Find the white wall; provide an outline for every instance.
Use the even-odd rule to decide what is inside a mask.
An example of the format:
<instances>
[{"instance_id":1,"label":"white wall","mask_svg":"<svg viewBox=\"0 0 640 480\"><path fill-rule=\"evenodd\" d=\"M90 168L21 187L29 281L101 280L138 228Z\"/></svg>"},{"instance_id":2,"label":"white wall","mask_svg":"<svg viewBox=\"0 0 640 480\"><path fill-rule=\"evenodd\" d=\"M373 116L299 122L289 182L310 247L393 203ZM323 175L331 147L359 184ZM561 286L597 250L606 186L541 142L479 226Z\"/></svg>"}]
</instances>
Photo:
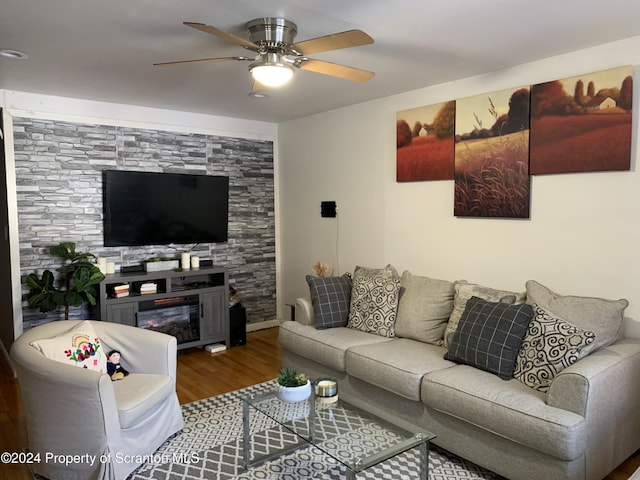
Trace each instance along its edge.
<instances>
[{"instance_id":1,"label":"white wall","mask_svg":"<svg viewBox=\"0 0 640 480\"><path fill-rule=\"evenodd\" d=\"M425 105L627 65L640 65L640 36L629 39L531 63L500 72L460 80L280 124L279 128L282 291L280 297L286 304L309 292L304 279L312 262L322 260L338 266L339 273L353 270L355 264L379 267L391 262L400 272L409 268L413 273L450 280L463 279L490 286L521 291L527 279L535 279L559 293L629 299L625 329L627 335L640 338L640 175L637 171L638 105L640 77L635 67L632 171L538 176L532 178L531 219L523 220L454 218L453 213L453 181L395 183L395 112ZM320 217L320 201L336 200L338 208L338 219Z\"/></svg>"}]
</instances>

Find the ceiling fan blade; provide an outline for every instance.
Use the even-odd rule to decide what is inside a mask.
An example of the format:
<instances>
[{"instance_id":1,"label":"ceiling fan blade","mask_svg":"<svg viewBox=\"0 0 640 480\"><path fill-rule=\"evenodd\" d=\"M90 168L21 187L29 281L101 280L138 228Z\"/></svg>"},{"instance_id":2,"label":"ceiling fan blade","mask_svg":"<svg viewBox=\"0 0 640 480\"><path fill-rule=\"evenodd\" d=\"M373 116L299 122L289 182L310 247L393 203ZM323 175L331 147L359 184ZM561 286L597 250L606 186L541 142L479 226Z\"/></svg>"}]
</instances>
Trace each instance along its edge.
<instances>
[{"instance_id":1,"label":"ceiling fan blade","mask_svg":"<svg viewBox=\"0 0 640 480\"><path fill-rule=\"evenodd\" d=\"M202 23L192 22L183 22L184 25L191 27L204 32L218 37L243 47L254 51L258 51L259 49L257 45L243 38L212 26L207 25Z\"/></svg>"},{"instance_id":2,"label":"ceiling fan blade","mask_svg":"<svg viewBox=\"0 0 640 480\"><path fill-rule=\"evenodd\" d=\"M309 55L322 52L371 44L375 41L367 34L360 30L350 30L341 33L337 33L300 42L293 44L292 48L299 53L303 55Z\"/></svg>"},{"instance_id":3,"label":"ceiling fan blade","mask_svg":"<svg viewBox=\"0 0 640 480\"><path fill-rule=\"evenodd\" d=\"M354 81L362 83L369 81L376 73L360 69L318 60L311 59L307 59L300 64L301 69Z\"/></svg>"},{"instance_id":4,"label":"ceiling fan blade","mask_svg":"<svg viewBox=\"0 0 640 480\"><path fill-rule=\"evenodd\" d=\"M181 64L198 63L215 62L237 60L252 60L245 57L217 57L215 58L208 58L187 60L167 62L157 63L152 64L155 66L168 66Z\"/></svg>"}]
</instances>

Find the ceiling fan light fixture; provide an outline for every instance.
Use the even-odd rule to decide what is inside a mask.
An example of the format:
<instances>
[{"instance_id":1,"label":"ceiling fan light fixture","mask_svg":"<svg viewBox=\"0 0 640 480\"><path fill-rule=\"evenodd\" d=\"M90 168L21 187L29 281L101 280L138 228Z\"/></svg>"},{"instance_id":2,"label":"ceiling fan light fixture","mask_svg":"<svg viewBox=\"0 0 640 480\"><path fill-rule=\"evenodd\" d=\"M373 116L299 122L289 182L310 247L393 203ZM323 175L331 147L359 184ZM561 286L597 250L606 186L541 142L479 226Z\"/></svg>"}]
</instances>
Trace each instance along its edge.
<instances>
[{"instance_id":1,"label":"ceiling fan light fixture","mask_svg":"<svg viewBox=\"0 0 640 480\"><path fill-rule=\"evenodd\" d=\"M281 62L277 53L268 53L263 61L249 65L249 68L254 80L259 83L269 87L279 87L284 85L292 79L294 72L293 68L291 65Z\"/></svg>"}]
</instances>

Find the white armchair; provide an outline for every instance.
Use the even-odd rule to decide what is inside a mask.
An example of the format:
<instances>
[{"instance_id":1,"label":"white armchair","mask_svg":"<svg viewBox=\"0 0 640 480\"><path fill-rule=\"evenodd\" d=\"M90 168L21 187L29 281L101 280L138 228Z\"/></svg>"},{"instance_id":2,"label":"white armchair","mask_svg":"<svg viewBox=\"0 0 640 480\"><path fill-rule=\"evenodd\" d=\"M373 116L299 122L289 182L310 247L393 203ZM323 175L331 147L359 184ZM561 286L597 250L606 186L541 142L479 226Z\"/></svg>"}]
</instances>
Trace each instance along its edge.
<instances>
[{"instance_id":1,"label":"white armchair","mask_svg":"<svg viewBox=\"0 0 640 480\"><path fill-rule=\"evenodd\" d=\"M115 349L122 353L121 365L130 373L123 380L112 381L108 375L46 358L31 342L56 337L78 325L80 321L56 321L29 329L14 342L11 349L11 356L18 378L26 417L29 451L40 456L40 462L33 465L35 472L49 479L90 480L102 479L123 480L134 470L169 437L183 428L183 420L176 392L176 362L177 346L175 337L134 327L114 323L91 321L104 352Z\"/></svg>"}]
</instances>

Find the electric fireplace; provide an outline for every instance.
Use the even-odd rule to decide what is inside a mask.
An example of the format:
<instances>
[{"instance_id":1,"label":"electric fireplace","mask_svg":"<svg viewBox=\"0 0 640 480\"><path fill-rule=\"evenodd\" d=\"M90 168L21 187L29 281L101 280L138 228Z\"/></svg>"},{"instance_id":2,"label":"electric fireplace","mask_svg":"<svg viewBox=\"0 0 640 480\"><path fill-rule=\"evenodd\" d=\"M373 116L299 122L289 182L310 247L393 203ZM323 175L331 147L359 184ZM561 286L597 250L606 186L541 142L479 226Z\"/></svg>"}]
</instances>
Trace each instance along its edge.
<instances>
[{"instance_id":1,"label":"electric fireplace","mask_svg":"<svg viewBox=\"0 0 640 480\"><path fill-rule=\"evenodd\" d=\"M198 295L190 295L191 296L165 298L139 302L138 306L137 323L138 327L156 331L175 336L178 344L200 340L200 308Z\"/></svg>"}]
</instances>

